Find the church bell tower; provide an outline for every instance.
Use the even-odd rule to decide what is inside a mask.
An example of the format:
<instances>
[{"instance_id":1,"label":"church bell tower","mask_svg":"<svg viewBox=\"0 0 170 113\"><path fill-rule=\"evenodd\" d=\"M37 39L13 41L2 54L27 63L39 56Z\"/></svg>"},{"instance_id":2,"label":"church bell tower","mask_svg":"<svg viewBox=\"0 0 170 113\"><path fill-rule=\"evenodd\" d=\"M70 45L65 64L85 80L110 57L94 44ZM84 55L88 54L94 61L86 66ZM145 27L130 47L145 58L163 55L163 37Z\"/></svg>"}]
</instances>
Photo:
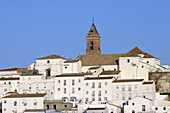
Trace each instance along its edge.
<instances>
[{"instance_id":1,"label":"church bell tower","mask_svg":"<svg viewBox=\"0 0 170 113\"><path fill-rule=\"evenodd\" d=\"M86 55L101 55L100 44L100 40L101 36L100 38L99 35L95 26L94 22L93 21L90 29L88 33L86 38L88 39L86 39L87 43Z\"/></svg>"}]
</instances>

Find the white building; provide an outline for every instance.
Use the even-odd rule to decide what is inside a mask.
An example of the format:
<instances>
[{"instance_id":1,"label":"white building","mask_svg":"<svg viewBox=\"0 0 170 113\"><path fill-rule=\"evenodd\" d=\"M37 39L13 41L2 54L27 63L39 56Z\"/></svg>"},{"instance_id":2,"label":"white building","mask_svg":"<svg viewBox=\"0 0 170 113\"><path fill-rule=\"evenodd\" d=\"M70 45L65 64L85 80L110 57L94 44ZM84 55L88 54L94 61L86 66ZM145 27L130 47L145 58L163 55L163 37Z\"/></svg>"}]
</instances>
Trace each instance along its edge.
<instances>
[{"instance_id":1,"label":"white building","mask_svg":"<svg viewBox=\"0 0 170 113\"><path fill-rule=\"evenodd\" d=\"M3 102L2 105L2 112L5 113L22 113L25 111L23 110L30 109L43 109L43 106L45 105L43 105L45 97L46 94L14 94L10 95L3 97L2 102Z\"/></svg>"},{"instance_id":2,"label":"white building","mask_svg":"<svg viewBox=\"0 0 170 113\"><path fill-rule=\"evenodd\" d=\"M27 93L46 93L46 96L48 100L54 99L55 92L55 88L54 83L55 83L54 79L45 79L43 75L41 74L21 74L19 84L19 92L22 93L26 94Z\"/></svg>"},{"instance_id":3,"label":"white building","mask_svg":"<svg viewBox=\"0 0 170 113\"><path fill-rule=\"evenodd\" d=\"M9 92L15 92L13 91L17 92L19 89L19 79L21 78L17 77L12 77L14 78L0 78L0 98L1 100L3 96L6 96L6 93Z\"/></svg>"},{"instance_id":4,"label":"white building","mask_svg":"<svg viewBox=\"0 0 170 113\"><path fill-rule=\"evenodd\" d=\"M28 66L28 69L34 69L38 70L40 74L46 75L47 77L54 76L58 74L59 74L63 73L63 64L67 59L64 58L58 55L51 55L49 56L48 56L36 59L36 62Z\"/></svg>"}]
</instances>

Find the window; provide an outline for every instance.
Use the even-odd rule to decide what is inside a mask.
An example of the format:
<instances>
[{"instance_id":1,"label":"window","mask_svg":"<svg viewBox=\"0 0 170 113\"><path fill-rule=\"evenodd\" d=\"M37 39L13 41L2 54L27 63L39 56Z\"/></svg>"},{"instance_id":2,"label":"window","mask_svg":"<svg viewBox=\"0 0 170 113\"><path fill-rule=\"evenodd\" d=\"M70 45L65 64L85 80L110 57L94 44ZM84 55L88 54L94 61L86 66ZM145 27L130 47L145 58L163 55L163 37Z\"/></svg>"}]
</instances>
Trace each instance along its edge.
<instances>
[{"instance_id":1,"label":"window","mask_svg":"<svg viewBox=\"0 0 170 113\"><path fill-rule=\"evenodd\" d=\"M11 84L11 82L8 83Z\"/></svg>"},{"instance_id":2,"label":"window","mask_svg":"<svg viewBox=\"0 0 170 113\"><path fill-rule=\"evenodd\" d=\"M155 107L155 110L158 110L158 107Z\"/></svg>"},{"instance_id":3,"label":"window","mask_svg":"<svg viewBox=\"0 0 170 113\"><path fill-rule=\"evenodd\" d=\"M135 105L135 103L132 103L132 105Z\"/></svg>"},{"instance_id":4,"label":"window","mask_svg":"<svg viewBox=\"0 0 170 113\"><path fill-rule=\"evenodd\" d=\"M48 61L47 59L47 63L50 63L49 59Z\"/></svg>"},{"instance_id":5,"label":"window","mask_svg":"<svg viewBox=\"0 0 170 113\"><path fill-rule=\"evenodd\" d=\"M4 111L6 111L6 108L4 108Z\"/></svg>"},{"instance_id":6,"label":"window","mask_svg":"<svg viewBox=\"0 0 170 113\"><path fill-rule=\"evenodd\" d=\"M14 105L15 106L17 106L17 102L15 100Z\"/></svg>"},{"instance_id":7,"label":"window","mask_svg":"<svg viewBox=\"0 0 170 113\"><path fill-rule=\"evenodd\" d=\"M90 46L90 50L93 50L94 49L93 45L94 46L93 40L92 42L91 40Z\"/></svg>"},{"instance_id":8,"label":"window","mask_svg":"<svg viewBox=\"0 0 170 113\"><path fill-rule=\"evenodd\" d=\"M31 87L28 88L31 89Z\"/></svg>"},{"instance_id":9,"label":"window","mask_svg":"<svg viewBox=\"0 0 170 113\"><path fill-rule=\"evenodd\" d=\"M137 89L137 85L135 83L135 89Z\"/></svg>"},{"instance_id":10,"label":"window","mask_svg":"<svg viewBox=\"0 0 170 113\"><path fill-rule=\"evenodd\" d=\"M60 88L58 88L58 91L60 91Z\"/></svg>"},{"instance_id":11,"label":"window","mask_svg":"<svg viewBox=\"0 0 170 113\"><path fill-rule=\"evenodd\" d=\"M163 110L166 110L166 107L163 107Z\"/></svg>"},{"instance_id":12,"label":"window","mask_svg":"<svg viewBox=\"0 0 170 113\"><path fill-rule=\"evenodd\" d=\"M86 91L86 94L88 94L88 91Z\"/></svg>"},{"instance_id":13,"label":"window","mask_svg":"<svg viewBox=\"0 0 170 113\"><path fill-rule=\"evenodd\" d=\"M64 94L66 94L66 88L64 88Z\"/></svg>"},{"instance_id":14,"label":"window","mask_svg":"<svg viewBox=\"0 0 170 113\"><path fill-rule=\"evenodd\" d=\"M105 85L107 85L107 82L105 82Z\"/></svg>"},{"instance_id":15,"label":"window","mask_svg":"<svg viewBox=\"0 0 170 113\"><path fill-rule=\"evenodd\" d=\"M64 105L65 108L67 108L67 105Z\"/></svg>"},{"instance_id":16,"label":"window","mask_svg":"<svg viewBox=\"0 0 170 113\"><path fill-rule=\"evenodd\" d=\"M107 101L107 97L104 97L104 101Z\"/></svg>"},{"instance_id":17,"label":"window","mask_svg":"<svg viewBox=\"0 0 170 113\"><path fill-rule=\"evenodd\" d=\"M132 113L135 113L134 109L133 111L132 109Z\"/></svg>"},{"instance_id":18,"label":"window","mask_svg":"<svg viewBox=\"0 0 170 113\"><path fill-rule=\"evenodd\" d=\"M37 104L36 100L33 104L36 106Z\"/></svg>"},{"instance_id":19,"label":"window","mask_svg":"<svg viewBox=\"0 0 170 113\"><path fill-rule=\"evenodd\" d=\"M88 83L86 83L86 86L88 86Z\"/></svg>"},{"instance_id":20,"label":"window","mask_svg":"<svg viewBox=\"0 0 170 113\"><path fill-rule=\"evenodd\" d=\"M92 96L95 96L95 91L92 91Z\"/></svg>"},{"instance_id":21,"label":"window","mask_svg":"<svg viewBox=\"0 0 170 113\"><path fill-rule=\"evenodd\" d=\"M49 69L47 70L46 71L46 76L51 76L51 70Z\"/></svg>"},{"instance_id":22,"label":"window","mask_svg":"<svg viewBox=\"0 0 170 113\"><path fill-rule=\"evenodd\" d=\"M88 101L88 98L85 98L85 101Z\"/></svg>"},{"instance_id":23,"label":"window","mask_svg":"<svg viewBox=\"0 0 170 113\"><path fill-rule=\"evenodd\" d=\"M72 88L72 92L74 95L75 91L75 88Z\"/></svg>"},{"instance_id":24,"label":"window","mask_svg":"<svg viewBox=\"0 0 170 113\"><path fill-rule=\"evenodd\" d=\"M98 97L98 101L101 101L101 97Z\"/></svg>"},{"instance_id":25,"label":"window","mask_svg":"<svg viewBox=\"0 0 170 113\"><path fill-rule=\"evenodd\" d=\"M79 81L78 79L79 83L81 82L80 78Z\"/></svg>"},{"instance_id":26,"label":"window","mask_svg":"<svg viewBox=\"0 0 170 113\"><path fill-rule=\"evenodd\" d=\"M116 89L119 89L119 86L117 84Z\"/></svg>"},{"instance_id":27,"label":"window","mask_svg":"<svg viewBox=\"0 0 170 113\"><path fill-rule=\"evenodd\" d=\"M58 80L58 83L60 83L60 80Z\"/></svg>"},{"instance_id":28,"label":"window","mask_svg":"<svg viewBox=\"0 0 170 113\"><path fill-rule=\"evenodd\" d=\"M107 94L107 90L105 90L105 94Z\"/></svg>"},{"instance_id":29,"label":"window","mask_svg":"<svg viewBox=\"0 0 170 113\"><path fill-rule=\"evenodd\" d=\"M95 98L93 96L92 101L95 101Z\"/></svg>"},{"instance_id":30,"label":"window","mask_svg":"<svg viewBox=\"0 0 170 113\"><path fill-rule=\"evenodd\" d=\"M122 100L125 100L125 97L123 95Z\"/></svg>"},{"instance_id":31,"label":"window","mask_svg":"<svg viewBox=\"0 0 170 113\"><path fill-rule=\"evenodd\" d=\"M142 105L142 111L143 111L147 110L145 109L145 105Z\"/></svg>"},{"instance_id":32,"label":"window","mask_svg":"<svg viewBox=\"0 0 170 113\"><path fill-rule=\"evenodd\" d=\"M127 63L130 63L130 59L127 59Z\"/></svg>"},{"instance_id":33,"label":"window","mask_svg":"<svg viewBox=\"0 0 170 113\"><path fill-rule=\"evenodd\" d=\"M143 64L142 67L143 68L144 68Z\"/></svg>"},{"instance_id":34,"label":"window","mask_svg":"<svg viewBox=\"0 0 170 113\"><path fill-rule=\"evenodd\" d=\"M49 109L49 105L46 105L46 108Z\"/></svg>"},{"instance_id":35,"label":"window","mask_svg":"<svg viewBox=\"0 0 170 113\"><path fill-rule=\"evenodd\" d=\"M146 62L149 63L149 61Z\"/></svg>"},{"instance_id":36,"label":"window","mask_svg":"<svg viewBox=\"0 0 170 113\"><path fill-rule=\"evenodd\" d=\"M92 83L92 88L95 88L95 83Z\"/></svg>"},{"instance_id":37,"label":"window","mask_svg":"<svg viewBox=\"0 0 170 113\"><path fill-rule=\"evenodd\" d=\"M128 89L128 91L131 91L131 86L129 84Z\"/></svg>"},{"instance_id":38,"label":"window","mask_svg":"<svg viewBox=\"0 0 170 113\"><path fill-rule=\"evenodd\" d=\"M6 101L3 102L6 103Z\"/></svg>"},{"instance_id":39,"label":"window","mask_svg":"<svg viewBox=\"0 0 170 113\"><path fill-rule=\"evenodd\" d=\"M56 111L56 105L53 105L53 107Z\"/></svg>"},{"instance_id":40,"label":"window","mask_svg":"<svg viewBox=\"0 0 170 113\"><path fill-rule=\"evenodd\" d=\"M3 83L6 84L6 82Z\"/></svg>"},{"instance_id":41,"label":"window","mask_svg":"<svg viewBox=\"0 0 170 113\"><path fill-rule=\"evenodd\" d=\"M75 85L75 81L73 79L72 81L72 85Z\"/></svg>"},{"instance_id":42,"label":"window","mask_svg":"<svg viewBox=\"0 0 170 113\"><path fill-rule=\"evenodd\" d=\"M67 69L67 66L65 66L65 69Z\"/></svg>"},{"instance_id":43,"label":"window","mask_svg":"<svg viewBox=\"0 0 170 113\"><path fill-rule=\"evenodd\" d=\"M64 87L66 84L66 80L64 80Z\"/></svg>"},{"instance_id":44,"label":"window","mask_svg":"<svg viewBox=\"0 0 170 113\"><path fill-rule=\"evenodd\" d=\"M5 87L4 91L6 92L7 90Z\"/></svg>"},{"instance_id":45,"label":"window","mask_svg":"<svg viewBox=\"0 0 170 113\"><path fill-rule=\"evenodd\" d=\"M99 88L101 88L101 82L99 82L98 87Z\"/></svg>"},{"instance_id":46,"label":"window","mask_svg":"<svg viewBox=\"0 0 170 113\"><path fill-rule=\"evenodd\" d=\"M129 96L128 99L131 100L131 96Z\"/></svg>"},{"instance_id":47,"label":"window","mask_svg":"<svg viewBox=\"0 0 170 113\"><path fill-rule=\"evenodd\" d=\"M79 86L78 91L81 91L81 88Z\"/></svg>"},{"instance_id":48,"label":"window","mask_svg":"<svg viewBox=\"0 0 170 113\"><path fill-rule=\"evenodd\" d=\"M101 91L99 91L98 94L98 96L101 96Z\"/></svg>"},{"instance_id":49,"label":"window","mask_svg":"<svg viewBox=\"0 0 170 113\"><path fill-rule=\"evenodd\" d=\"M123 84L122 91L125 91L125 86Z\"/></svg>"}]
</instances>

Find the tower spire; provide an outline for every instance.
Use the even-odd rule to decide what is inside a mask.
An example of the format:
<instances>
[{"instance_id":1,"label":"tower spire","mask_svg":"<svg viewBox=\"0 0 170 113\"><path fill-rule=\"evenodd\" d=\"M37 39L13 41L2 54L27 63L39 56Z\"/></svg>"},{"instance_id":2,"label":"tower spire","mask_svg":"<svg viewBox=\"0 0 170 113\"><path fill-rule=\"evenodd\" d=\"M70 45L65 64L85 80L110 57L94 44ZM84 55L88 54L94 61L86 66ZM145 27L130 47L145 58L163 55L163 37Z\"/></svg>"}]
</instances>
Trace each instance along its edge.
<instances>
[{"instance_id":1,"label":"tower spire","mask_svg":"<svg viewBox=\"0 0 170 113\"><path fill-rule=\"evenodd\" d=\"M97 34L98 34L98 32L95 26L94 21L94 17L92 20L92 24L90 29L88 33L88 35Z\"/></svg>"}]
</instances>

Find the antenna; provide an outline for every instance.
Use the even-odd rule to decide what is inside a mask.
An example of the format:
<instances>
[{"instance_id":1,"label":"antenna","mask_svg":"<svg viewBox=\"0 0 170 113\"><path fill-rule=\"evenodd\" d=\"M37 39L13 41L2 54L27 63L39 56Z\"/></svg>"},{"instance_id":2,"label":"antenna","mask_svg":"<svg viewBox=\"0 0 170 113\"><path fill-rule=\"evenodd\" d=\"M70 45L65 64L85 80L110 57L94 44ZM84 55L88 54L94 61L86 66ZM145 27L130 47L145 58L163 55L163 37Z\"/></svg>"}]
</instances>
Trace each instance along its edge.
<instances>
[{"instance_id":1,"label":"antenna","mask_svg":"<svg viewBox=\"0 0 170 113\"><path fill-rule=\"evenodd\" d=\"M94 18L93 16L92 23L94 23Z\"/></svg>"}]
</instances>

